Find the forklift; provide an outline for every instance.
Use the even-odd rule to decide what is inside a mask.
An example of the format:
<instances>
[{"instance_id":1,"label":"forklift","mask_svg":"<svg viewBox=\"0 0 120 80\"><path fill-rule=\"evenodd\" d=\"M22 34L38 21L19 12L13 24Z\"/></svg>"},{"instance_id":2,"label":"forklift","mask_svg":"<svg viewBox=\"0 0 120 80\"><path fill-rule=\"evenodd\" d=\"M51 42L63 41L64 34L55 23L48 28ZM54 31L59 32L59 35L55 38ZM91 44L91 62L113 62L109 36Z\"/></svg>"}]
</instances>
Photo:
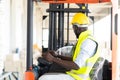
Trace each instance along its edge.
<instances>
[{"instance_id":1,"label":"forklift","mask_svg":"<svg viewBox=\"0 0 120 80\"><path fill-rule=\"evenodd\" d=\"M117 41L118 43L117 39L118 31L117 33L118 25L118 12L117 14L118 7L117 0L111 1L113 0L41 0L36 0L34 1L40 2L44 2L49 3L49 9L45 10L48 12L49 12L49 39L48 50L56 50L64 46L64 15L65 12L68 13L68 21L69 19L69 13L79 12L83 12L86 13L87 16L89 12L88 8L88 4L94 4L99 3L110 2L112 3L111 14L111 42L112 58L111 67L112 71L111 76L112 74L112 80L118 80L118 76L117 72L118 68L117 59ZM27 16L27 65L25 75L25 80L35 80L36 73L34 71L32 57L33 47L32 49L33 43L33 0L28 0ZM57 17L56 13L58 13L58 35L59 37L57 41L56 34L56 17ZM79 6L78 10L77 8L69 8L69 4L72 4L70 3L74 3L78 5ZM68 8L64 8L64 3L68 3ZM67 45L69 42L69 36L67 39ZM66 28L69 30L69 26ZM67 32L69 35L69 31ZM58 41L58 45L57 43ZM69 24L69 21L68 22Z\"/></svg>"}]
</instances>

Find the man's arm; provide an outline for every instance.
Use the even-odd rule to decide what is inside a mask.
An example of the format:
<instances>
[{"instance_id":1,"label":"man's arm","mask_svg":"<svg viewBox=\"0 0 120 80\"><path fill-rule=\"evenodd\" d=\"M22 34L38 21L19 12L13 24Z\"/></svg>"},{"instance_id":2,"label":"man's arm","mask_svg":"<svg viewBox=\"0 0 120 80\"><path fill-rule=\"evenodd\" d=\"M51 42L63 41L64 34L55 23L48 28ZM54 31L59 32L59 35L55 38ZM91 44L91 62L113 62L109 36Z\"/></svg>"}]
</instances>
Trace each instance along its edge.
<instances>
[{"instance_id":1,"label":"man's arm","mask_svg":"<svg viewBox=\"0 0 120 80\"><path fill-rule=\"evenodd\" d=\"M49 53L47 53L44 57L45 59L51 62L54 62L62 66L68 70L75 69L79 69L78 65L72 61L64 60L63 60L59 58L57 58L53 56Z\"/></svg>"},{"instance_id":2,"label":"man's arm","mask_svg":"<svg viewBox=\"0 0 120 80\"><path fill-rule=\"evenodd\" d=\"M65 60L72 61L72 57L67 56L57 55L58 58Z\"/></svg>"},{"instance_id":3,"label":"man's arm","mask_svg":"<svg viewBox=\"0 0 120 80\"><path fill-rule=\"evenodd\" d=\"M96 44L93 40L89 39L85 40L82 44L80 48L81 48L81 50L76 58L74 62L80 67L84 66L86 62L86 60L93 56L95 53L97 45Z\"/></svg>"},{"instance_id":4,"label":"man's arm","mask_svg":"<svg viewBox=\"0 0 120 80\"><path fill-rule=\"evenodd\" d=\"M50 50L48 51L52 56L65 60L72 61L72 57L68 56L59 55L59 54L54 51Z\"/></svg>"},{"instance_id":5,"label":"man's arm","mask_svg":"<svg viewBox=\"0 0 120 80\"><path fill-rule=\"evenodd\" d=\"M75 69L79 69L78 65L72 61L63 60L58 58L54 58L53 61L54 62L62 66L68 70Z\"/></svg>"}]
</instances>

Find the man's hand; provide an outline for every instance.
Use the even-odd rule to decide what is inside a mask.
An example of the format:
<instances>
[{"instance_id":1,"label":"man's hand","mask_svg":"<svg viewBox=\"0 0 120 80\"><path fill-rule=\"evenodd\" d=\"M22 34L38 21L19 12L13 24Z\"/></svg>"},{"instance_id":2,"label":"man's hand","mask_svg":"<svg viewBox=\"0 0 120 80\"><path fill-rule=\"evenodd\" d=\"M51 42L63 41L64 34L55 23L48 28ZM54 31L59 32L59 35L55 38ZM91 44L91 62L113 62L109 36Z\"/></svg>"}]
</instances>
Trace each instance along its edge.
<instances>
[{"instance_id":1,"label":"man's hand","mask_svg":"<svg viewBox=\"0 0 120 80\"><path fill-rule=\"evenodd\" d=\"M57 57L57 53L56 55L55 51L51 50L48 51L52 56Z\"/></svg>"},{"instance_id":2,"label":"man's hand","mask_svg":"<svg viewBox=\"0 0 120 80\"><path fill-rule=\"evenodd\" d=\"M47 52L44 56L44 58L50 62L53 62L53 60L55 57L50 54L52 53Z\"/></svg>"}]
</instances>

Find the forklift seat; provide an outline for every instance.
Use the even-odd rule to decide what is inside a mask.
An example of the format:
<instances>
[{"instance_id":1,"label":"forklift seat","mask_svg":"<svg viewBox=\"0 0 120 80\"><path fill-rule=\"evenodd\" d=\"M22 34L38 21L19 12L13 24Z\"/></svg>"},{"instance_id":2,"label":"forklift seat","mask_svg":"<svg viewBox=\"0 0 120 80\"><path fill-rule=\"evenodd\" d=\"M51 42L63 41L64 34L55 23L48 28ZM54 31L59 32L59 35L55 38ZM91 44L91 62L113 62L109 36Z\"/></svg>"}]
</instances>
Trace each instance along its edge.
<instances>
[{"instance_id":1,"label":"forklift seat","mask_svg":"<svg viewBox=\"0 0 120 80\"><path fill-rule=\"evenodd\" d=\"M103 80L103 76L102 75L103 71L103 67L105 60L103 57L99 57L93 67L92 70L91 70L89 75L90 75L91 80Z\"/></svg>"}]
</instances>

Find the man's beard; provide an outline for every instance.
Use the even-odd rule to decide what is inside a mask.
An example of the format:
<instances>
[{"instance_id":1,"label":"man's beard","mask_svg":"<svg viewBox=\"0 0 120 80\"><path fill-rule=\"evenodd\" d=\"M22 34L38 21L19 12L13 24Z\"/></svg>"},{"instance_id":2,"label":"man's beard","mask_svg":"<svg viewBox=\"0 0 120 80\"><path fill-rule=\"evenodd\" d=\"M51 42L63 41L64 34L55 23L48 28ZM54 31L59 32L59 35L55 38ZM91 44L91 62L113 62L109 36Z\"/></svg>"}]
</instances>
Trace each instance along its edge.
<instances>
[{"instance_id":1,"label":"man's beard","mask_svg":"<svg viewBox=\"0 0 120 80\"><path fill-rule=\"evenodd\" d=\"M81 34L75 33L77 39L78 37L79 39L79 35Z\"/></svg>"}]
</instances>

